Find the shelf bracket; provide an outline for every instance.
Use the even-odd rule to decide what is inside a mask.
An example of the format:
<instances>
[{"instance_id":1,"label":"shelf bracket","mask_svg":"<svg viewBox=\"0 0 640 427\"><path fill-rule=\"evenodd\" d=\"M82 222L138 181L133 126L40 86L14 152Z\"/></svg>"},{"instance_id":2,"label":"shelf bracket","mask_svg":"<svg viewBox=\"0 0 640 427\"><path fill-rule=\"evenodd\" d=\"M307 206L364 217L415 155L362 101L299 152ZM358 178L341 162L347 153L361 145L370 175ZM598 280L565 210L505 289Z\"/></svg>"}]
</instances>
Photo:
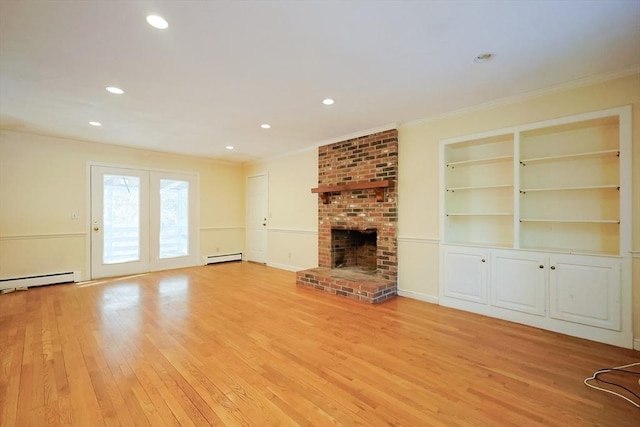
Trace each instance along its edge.
<instances>
[{"instance_id":1,"label":"shelf bracket","mask_svg":"<svg viewBox=\"0 0 640 427\"><path fill-rule=\"evenodd\" d=\"M384 188L376 188L375 190L376 198L376 202L384 202Z\"/></svg>"}]
</instances>

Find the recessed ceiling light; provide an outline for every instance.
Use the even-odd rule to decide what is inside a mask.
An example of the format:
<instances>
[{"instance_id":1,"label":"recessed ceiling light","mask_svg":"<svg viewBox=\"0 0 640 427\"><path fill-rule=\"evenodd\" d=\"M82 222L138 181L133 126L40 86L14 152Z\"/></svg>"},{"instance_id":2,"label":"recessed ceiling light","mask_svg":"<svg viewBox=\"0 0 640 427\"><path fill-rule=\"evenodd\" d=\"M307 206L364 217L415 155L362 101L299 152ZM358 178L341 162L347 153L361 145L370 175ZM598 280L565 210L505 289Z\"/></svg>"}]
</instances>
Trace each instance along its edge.
<instances>
[{"instance_id":1,"label":"recessed ceiling light","mask_svg":"<svg viewBox=\"0 0 640 427\"><path fill-rule=\"evenodd\" d=\"M334 104L335 101L334 100L330 98L327 98L322 101L322 103L325 105L330 105Z\"/></svg>"},{"instance_id":2,"label":"recessed ceiling light","mask_svg":"<svg viewBox=\"0 0 640 427\"><path fill-rule=\"evenodd\" d=\"M93 126L100 127L98 126L102 126L103 125L99 122L95 121L90 121L89 124Z\"/></svg>"},{"instance_id":3,"label":"recessed ceiling light","mask_svg":"<svg viewBox=\"0 0 640 427\"><path fill-rule=\"evenodd\" d=\"M106 87L106 90L111 93L113 94L117 94L119 95L124 93L125 92L121 89L117 87L109 86L111 87Z\"/></svg>"},{"instance_id":4,"label":"recessed ceiling light","mask_svg":"<svg viewBox=\"0 0 640 427\"><path fill-rule=\"evenodd\" d=\"M261 124L261 128L266 129L272 128L271 127L271 125L264 123L266 124Z\"/></svg>"},{"instance_id":5,"label":"recessed ceiling light","mask_svg":"<svg viewBox=\"0 0 640 427\"><path fill-rule=\"evenodd\" d=\"M147 22L153 27L159 29L164 29L168 28L168 22L163 18L159 16L155 15L150 15L146 17Z\"/></svg>"},{"instance_id":6,"label":"recessed ceiling light","mask_svg":"<svg viewBox=\"0 0 640 427\"><path fill-rule=\"evenodd\" d=\"M228 145L224 147L228 150L233 150L234 148L234 146Z\"/></svg>"},{"instance_id":7,"label":"recessed ceiling light","mask_svg":"<svg viewBox=\"0 0 640 427\"><path fill-rule=\"evenodd\" d=\"M479 55L474 58L474 62L479 63L484 63L489 61L493 59L494 55L491 53L484 53Z\"/></svg>"}]
</instances>

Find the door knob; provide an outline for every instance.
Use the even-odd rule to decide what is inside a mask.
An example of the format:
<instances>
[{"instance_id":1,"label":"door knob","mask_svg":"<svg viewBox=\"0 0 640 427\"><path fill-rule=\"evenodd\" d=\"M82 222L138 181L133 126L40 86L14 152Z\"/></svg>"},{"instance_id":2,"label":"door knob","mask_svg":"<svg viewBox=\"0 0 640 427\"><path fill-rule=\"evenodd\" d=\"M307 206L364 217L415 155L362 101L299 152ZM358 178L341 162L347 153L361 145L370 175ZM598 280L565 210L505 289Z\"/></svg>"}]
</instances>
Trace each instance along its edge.
<instances>
[{"instance_id":1,"label":"door knob","mask_svg":"<svg viewBox=\"0 0 640 427\"><path fill-rule=\"evenodd\" d=\"M98 226L94 226L93 229L95 231L99 231L99 227Z\"/></svg>"}]
</instances>

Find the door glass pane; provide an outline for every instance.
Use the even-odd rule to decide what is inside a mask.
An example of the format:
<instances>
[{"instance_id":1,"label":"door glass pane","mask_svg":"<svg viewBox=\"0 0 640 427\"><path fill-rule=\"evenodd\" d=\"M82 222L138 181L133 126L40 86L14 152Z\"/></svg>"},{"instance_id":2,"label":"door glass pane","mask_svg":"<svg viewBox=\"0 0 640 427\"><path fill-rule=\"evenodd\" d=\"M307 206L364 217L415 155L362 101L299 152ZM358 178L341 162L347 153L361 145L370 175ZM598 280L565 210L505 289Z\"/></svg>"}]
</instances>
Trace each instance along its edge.
<instances>
[{"instance_id":1,"label":"door glass pane","mask_svg":"<svg viewBox=\"0 0 640 427\"><path fill-rule=\"evenodd\" d=\"M108 264L114 264L140 260L140 178L135 176L109 175L105 174L103 184L104 201L103 210L103 263Z\"/></svg>"},{"instance_id":2,"label":"door glass pane","mask_svg":"<svg viewBox=\"0 0 640 427\"><path fill-rule=\"evenodd\" d=\"M159 258L170 258L189 255L189 183L185 181L162 179L160 181L160 228L159 251Z\"/></svg>"}]
</instances>

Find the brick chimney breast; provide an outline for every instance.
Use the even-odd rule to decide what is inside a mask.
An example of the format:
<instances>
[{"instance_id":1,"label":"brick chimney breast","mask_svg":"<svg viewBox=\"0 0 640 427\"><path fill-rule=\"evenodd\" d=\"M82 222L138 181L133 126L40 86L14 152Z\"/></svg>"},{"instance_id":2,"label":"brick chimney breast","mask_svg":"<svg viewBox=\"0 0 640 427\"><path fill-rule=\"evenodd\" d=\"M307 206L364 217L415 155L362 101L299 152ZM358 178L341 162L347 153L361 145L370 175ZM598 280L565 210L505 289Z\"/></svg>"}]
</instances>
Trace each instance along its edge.
<instances>
[{"instance_id":1,"label":"brick chimney breast","mask_svg":"<svg viewBox=\"0 0 640 427\"><path fill-rule=\"evenodd\" d=\"M355 184L361 187L367 183L388 182L388 187L378 190L382 195L381 202L377 191L368 188L349 190L342 190L325 194L326 200L318 202L318 255L319 269L311 270L330 270L336 266L332 261L332 230L376 230L376 255L375 270L369 280L381 280L383 290L368 289L372 295L385 296L380 301L395 296L397 285L397 242L396 238L397 212L398 141L397 130L394 129L353 139L319 147L318 152L318 187L333 186L337 187ZM363 299L355 292L351 295L343 295L336 289L322 289L328 292L370 302L380 302ZM302 283L297 279L297 284L317 288L318 283ZM305 278L304 273L298 277Z\"/></svg>"}]
</instances>

